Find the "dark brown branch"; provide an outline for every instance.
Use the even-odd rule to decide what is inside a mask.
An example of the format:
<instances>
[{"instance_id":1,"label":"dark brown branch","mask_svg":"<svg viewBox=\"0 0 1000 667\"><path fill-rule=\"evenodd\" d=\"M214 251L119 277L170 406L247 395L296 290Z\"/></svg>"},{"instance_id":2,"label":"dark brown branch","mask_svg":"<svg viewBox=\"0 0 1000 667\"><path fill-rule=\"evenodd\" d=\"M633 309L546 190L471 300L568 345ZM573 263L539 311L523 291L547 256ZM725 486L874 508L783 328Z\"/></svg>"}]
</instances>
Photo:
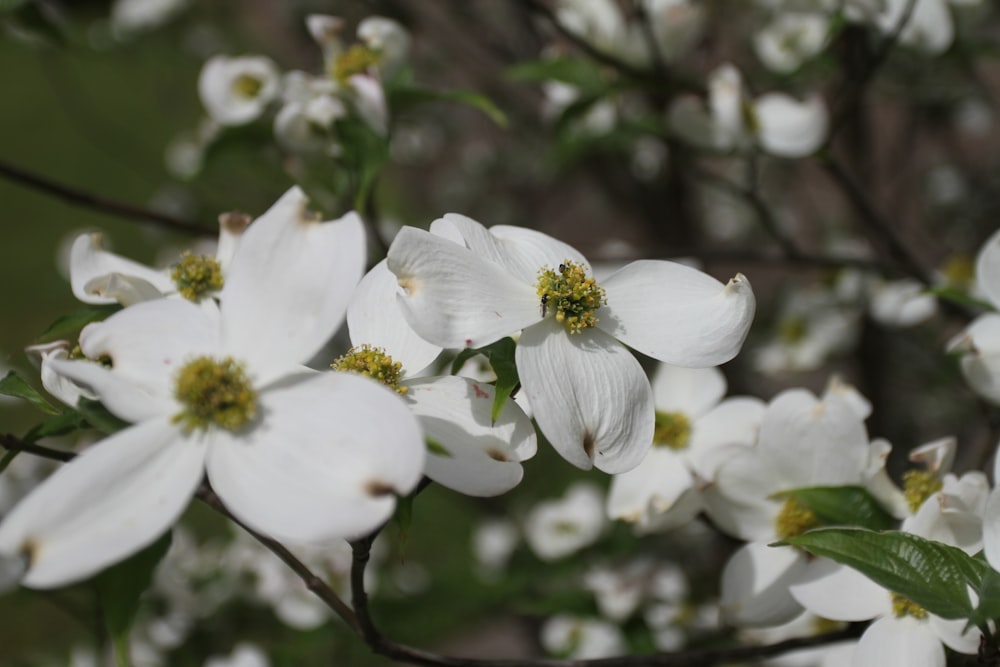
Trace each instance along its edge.
<instances>
[{"instance_id":1,"label":"dark brown branch","mask_svg":"<svg viewBox=\"0 0 1000 667\"><path fill-rule=\"evenodd\" d=\"M251 529L232 515L206 482L197 490L195 497L246 530L250 535L282 560L322 601L351 627L375 653L412 664L446 667L706 667L729 662L774 656L798 649L821 646L858 637L863 625L851 626L843 630L810 637L792 639L764 646L747 646L686 652L673 654L633 655L600 659L487 659L446 656L399 644L381 634L370 614L367 594L364 587L364 576L370 557L370 549L381 528L368 536L352 543L353 559L350 577L354 610L347 606L327 584L280 543ZM25 443L8 433L0 436L0 446L9 450L18 450L62 461L72 460L76 454ZM418 488L418 492L430 484L426 477Z\"/></svg>"},{"instance_id":2,"label":"dark brown branch","mask_svg":"<svg viewBox=\"0 0 1000 667\"><path fill-rule=\"evenodd\" d=\"M910 19L918 0L909 0L898 22L893 29L879 44L877 49L866 63L864 68L856 77L851 80L851 87L838 98L831 128L826 141L827 147L852 113L854 108L862 98L869 83L893 50Z\"/></svg>"},{"instance_id":3,"label":"dark brown branch","mask_svg":"<svg viewBox=\"0 0 1000 667\"><path fill-rule=\"evenodd\" d=\"M42 176L29 172L0 160L0 177L12 182L56 197L74 205L98 211L113 216L134 221L144 221L153 223L172 229L200 235L212 235L217 231L199 224L143 208L97 196L69 187Z\"/></svg>"},{"instance_id":4,"label":"dark brown branch","mask_svg":"<svg viewBox=\"0 0 1000 667\"><path fill-rule=\"evenodd\" d=\"M869 237L886 250L890 258L895 262L908 274L928 286L933 285L933 278L918 259L909 251L895 232L895 227L881 216L860 186L851 177L837 160L827 155L820 159L824 169L841 188L863 221Z\"/></svg>"},{"instance_id":5,"label":"dark brown branch","mask_svg":"<svg viewBox=\"0 0 1000 667\"><path fill-rule=\"evenodd\" d=\"M356 634L363 636L354 613L326 583L323 579L314 573L282 544L253 530L237 518L229 511L206 482L196 492L195 497L242 528L285 563L306 585L309 590L318 597L332 610L349 625ZM0 446L9 451L20 451L66 463L76 457L76 453L54 449L26 442L10 434L0 434Z\"/></svg>"},{"instance_id":6,"label":"dark brown branch","mask_svg":"<svg viewBox=\"0 0 1000 667\"><path fill-rule=\"evenodd\" d=\"M51 448L24 441L9 433L0 434L0 447L10 452L24 452L45 458L61 462L67 462L75 458L76 454L73 452Z\"/></svg>"}]
</instances>

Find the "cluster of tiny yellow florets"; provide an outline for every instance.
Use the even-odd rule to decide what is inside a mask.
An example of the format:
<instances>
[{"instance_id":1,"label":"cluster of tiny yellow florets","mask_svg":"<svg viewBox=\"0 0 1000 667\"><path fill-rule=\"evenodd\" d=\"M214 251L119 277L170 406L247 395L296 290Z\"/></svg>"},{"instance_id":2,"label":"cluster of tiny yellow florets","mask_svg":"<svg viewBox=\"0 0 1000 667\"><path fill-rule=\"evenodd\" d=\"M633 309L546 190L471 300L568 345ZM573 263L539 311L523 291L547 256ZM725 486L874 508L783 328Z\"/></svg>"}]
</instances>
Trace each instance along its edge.
<instances>
[{"instance_id":1,"label":"cluster of tiny yellow florets","mask_svg":"<svg viewBox=\"0 0 1000 667\"><path fill-rule=\"evenodd\" d=\"M943 488L943 483L934 473L924 470L908 470L903 475L903 490L904 498L912 511L916 512L929 497Z\"/></svg>"},{"instance_id":2,"label":"cluster of tiny yellow florets","mask_svg":"<svg viewBox=\"0 0 1000 667\"><path fill-rule=\"evenodd\" d=\"M605 290L597 284L594 278L587 275L584 267L574 262L567 260L556 269L542 268L539 272L536 292L540 299L543 317L549 312L553 312L556 320L565 326L570 333L579 333L582 329L594 327L598 321L596 310L606 303Z\"/></svg>"},{"instance_id":3,"label":"cluster of tiny yellow florets","mask_svg":"<svg viewBox=\"0 0 1000 667\"><path fill-rule=\"evenodd\" d=\"M351 76L363 73L380 61L380 53L362 44L355 44L337 56L331 66L331 76L341 84L345 84Z\"/></svg>"},{"instance_id":4,"label":"cluster of tiny yellow florets","mask_svg":"<svg viewBox=\"0 0 1000 667\"><path fill-rule=\"evenodd\" d=\"M900 617L909 616L918 619L923 619L928 616L928 612L922 607L913 602L912 600L896 593L891 593L892 606L893 612L896 617Z\"/></svg>"},{"instance_id":5,"label":"cluster of tiny yellow florets","mask_svg":"<svg viewBox=\"0 0 1000 667\"><path fill-rule=\"evenodd\" d=\"M402 364L393 360L383 349L364 344L353 348L333 362L330 366L335 370L357 373L379 381L402 395L407 394L408 388L400 383L402 375Z\"/></svg>"},{"instance_id":6,"label":"cluster of tiny yellow florets","mask_svg":"<svg viewBox=\"0 0 1000 667\"><path fill-rule=\"evenodd\" d=\"M190 361L182 367L177 376L175 387L175 397L184 407L183 411L173 417L173 421L182 425L186 430L203 429L213 425L235 432L256 416L257 396L242 364L229 357L220 359L204 356Z\"/></svg>"},{"instance_id":7,"label":"cluster of tiny yellow florets","mask_svg":"<svg viewBox=\"0 0 1000 667\"><path fill-rule=\"evenodd\" d=\"M224 281L220 263L216 259L202 255L194 255L186 251L173 267L171 278L182 296L192 301L196 301L207 293L221 289Z\"/></svg>"},{"instance_id":8,"label":"cluster of tiny yellow florets","mask_svg":"<svg viewBox=\"0 0 1000 667\"><path fill-rule=\"evenodd\" d=\"M782 539L798 536L811 529L819 526L819 520L815 513L793 497L789 497L785 501L775 521L776 534Z\"/></svg>"},{"instance_id":9,"label":"cluster of tiny yellow florets","mask_svg":"<svg viewBox=\"0 0 1000 667\"><path fill-rule=\"evenodd\" d=\"M232 87L233 91L239 96L247 98L254 98L260 93L263 83L260 78L247 74L242 74L233 80Z\"/></svg>"},{"instance_id":10,"label":"cluster of tiny yellow florets","mask_svg":"<svg viewBox=\"0 0 1000 667\"><path fill-rule=\"evenodd\" d=\"M654 445L667 447L677 450L685 449L689 444L691 433L691 422L685 414L678 412L662 412L656 411L655 416Z\"/></svg>"}]
</instances>

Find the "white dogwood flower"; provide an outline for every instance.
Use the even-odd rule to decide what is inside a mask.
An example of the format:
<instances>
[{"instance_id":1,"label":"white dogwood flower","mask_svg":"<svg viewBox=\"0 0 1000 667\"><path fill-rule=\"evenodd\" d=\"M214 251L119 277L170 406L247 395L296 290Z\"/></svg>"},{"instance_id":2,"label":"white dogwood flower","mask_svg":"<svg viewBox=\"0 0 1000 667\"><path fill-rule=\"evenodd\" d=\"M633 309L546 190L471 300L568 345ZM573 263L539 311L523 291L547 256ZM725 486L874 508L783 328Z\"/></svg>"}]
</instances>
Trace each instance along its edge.
<instances>
[{"instance_id":1,"label":"white dogwood flower","mask_svg":"<svg viewBox=\"0 0 1000 667\"><path fill-rule=\"evenodd\" d=\"M741 273L724 284L698 270L673 262L648 260L630 263L598 285L585 258L570 246L534 230L505 226L486 228L465 216L450 214L432 224L431 232L409 227L401 229L388 251L388 264L403 291L397 296L407 321L422 338L446 348L477 348L521 332L516 351L516 364L522 386L539 427L561 456L577 467L619 473L638 465L652 442L654 423L653 395L643 369L625 345L660 360L684 366L717 366L738 353L753 317L755 302L749 282Z\"/></svg>"},{"instance_id":2,"label":"white dogwood flower","mask_svg":"<svg viewBox=\"0 0 1000 667\"><path fill-rule=\"evenodd\" d=\"M660 364L651 382L656 410L656 428L652 447L637 468L613 477L608 498L608 513L611 518L633 522L641 531L664 530L688 523L702 508L699 486L713 482L719 448L753 445L765 408L764 402L756 398L740 397L722 400L726 390L726 379L717 368L692 369Z\"/></svg>"},{"instance_id":3,"label":"white dogwood flower","mask_svg":"<svg viewBox=\"0 0 1000 667\"><path fill-rule=\"evenodd\" d=\"M46 589L84 578L148 545L178 518L205 475L228 509L243 522L270 537L304 545L365 534L390 517L396 496L413 490L423 471L424 449L418 424L397 395L378 384L352 375L311 371L304 366L342 322L351 291L362 274L365 259L363 223L355 213L325 224L305 209L305 197L293 189L274 206L284 214L263 216L245 235L217 304L212 300L161 299L136 304L84 329L79 346L90 361L53 360L52 369L91 390L114 415L134 424L96 444L45 481L0 523L0 554L27 559L25 585Z\"/></svg>"},{"instance_id":4,"label":"white dogwood flower","mask_svg":"<svg viewBox=\"0 0 1000 667\"><path fill-rule=\"evenodd\" d=\"M493 496L505 493L520 483L523 473L521 462L534 456L537 450L536 435L529 419L514 400L507 400L496 419L492 419L494 386L474 379L456 376L425 376L420 373L442 352L440 348L420 338L405 322L396 299L396 280L383 259L362 279L354 293L347 317L352 349L333 363L334 369L357 372L375 378L397 391L420 421L428 444L425 474L434 481L461 493L476 496Z\"/></svg>"},{"instance_id":5,"label":"white dogwood flower","mask_svg":"<svg viewBox=\"0 0 1000 667\"><path fill-rule=\"evenodd\" d=\"M280 76L277 66L270 59L263 56L248 56L230 57L221 55L210 58L202 68L198 82L199 95L208 115L216 122L224 126L236 126L251 122L260 116L268 104L278 96L280 87Z\"/></svg>"}]
</instances>

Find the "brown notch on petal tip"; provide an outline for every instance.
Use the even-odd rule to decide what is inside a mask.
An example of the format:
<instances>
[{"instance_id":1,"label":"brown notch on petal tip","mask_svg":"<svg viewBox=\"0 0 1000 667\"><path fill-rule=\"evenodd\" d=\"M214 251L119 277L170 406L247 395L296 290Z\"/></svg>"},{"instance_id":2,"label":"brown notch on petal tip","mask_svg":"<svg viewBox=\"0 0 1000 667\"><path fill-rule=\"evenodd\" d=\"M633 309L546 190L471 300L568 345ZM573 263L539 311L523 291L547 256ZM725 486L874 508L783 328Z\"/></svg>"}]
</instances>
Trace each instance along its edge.
<instances>
[{"instance_id":1,"label":"brown notch on petal tip","mask_svg":"<svg viewBox=\"0 0 1000 667\"><path fill-rule=\"evenodd\" d=\"M506 454L506 453L498 449L493 448L489 448L485 450L487 455L492 459L496 461L503 462L507 462L510 460Z\"/></svg>"},{"instance_id":2,"label":"brown notch on petal tip","mask_svg":"<svg viewBox=\"0 0 1000 667\"><path fill-rule=\"evenodd\" d=\"M250 224L253 218L250 215L236 211L221 213L218 219L221 227L234 234L241 234Z\"/></svg>"},{"instance_id":3,"label":"brown notch on petal tip","mask_svg":"<svg viewBox=\"0 0 1000 667\"><path fill-rule=\"evenodd\" d=\"M381 497L394 494L394 490L392 486L379 480L372 480L366 484L365 489L368 494L374 497Z\"/></svg>"},{"instance_id":4,"label":"brown notch on petal tip","mask_svg":"<svg viewBox=\"0 0 1000 667\"><path fill-rule=\"evenodd\" d=\"M23 544L21 548L21 553L25 560L29 566L35 562L37 554L40 550L40 545L35 540L28 538Z\"/></svg>"},{"instance_id":5,"label":"brown notch on petal tip","mask_svg":"<svg viewBox=\"0 0 1000 667\"><path fill-rule=\"evenodd\" d=\"M305 224L318 223L322 221L323 217L320 212L309 209L307 202L303 201L298 211L298 222Z\"/></svg>"},{"instance_id":6,"label":"brown notch on petal tip","mask_svg":"<svg viewBox=\"0 0 1000 667\"><path fill-rule=\"evenodd\" d=\"M583 443L583 449L589 459L593 459L594 456L596 440L595 435L588 430L584 432Z\"/></svg>"}]
</instances>

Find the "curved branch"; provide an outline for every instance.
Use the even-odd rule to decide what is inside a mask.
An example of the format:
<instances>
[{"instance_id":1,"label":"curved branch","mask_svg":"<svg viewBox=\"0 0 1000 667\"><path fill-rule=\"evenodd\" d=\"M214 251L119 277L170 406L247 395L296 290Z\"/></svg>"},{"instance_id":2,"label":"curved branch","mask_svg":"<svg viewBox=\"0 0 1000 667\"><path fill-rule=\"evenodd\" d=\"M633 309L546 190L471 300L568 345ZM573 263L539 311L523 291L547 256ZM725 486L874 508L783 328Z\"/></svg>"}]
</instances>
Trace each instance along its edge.
<instances>
[{"instance_id":1,"label":"curved branch","mask_svg":"<svg viewBox=\"0 0 1000 667\"><path fill-rule=\"evenodd\" d=\"M213 235L218 232L197 223L147 209L92 195L14 166L4 161L0 161L0 177L12 182L53 196L74 205L98 211L113 216L129 220L150 222L175 230L202 235Z\"/></svg>"}]
</instances>

